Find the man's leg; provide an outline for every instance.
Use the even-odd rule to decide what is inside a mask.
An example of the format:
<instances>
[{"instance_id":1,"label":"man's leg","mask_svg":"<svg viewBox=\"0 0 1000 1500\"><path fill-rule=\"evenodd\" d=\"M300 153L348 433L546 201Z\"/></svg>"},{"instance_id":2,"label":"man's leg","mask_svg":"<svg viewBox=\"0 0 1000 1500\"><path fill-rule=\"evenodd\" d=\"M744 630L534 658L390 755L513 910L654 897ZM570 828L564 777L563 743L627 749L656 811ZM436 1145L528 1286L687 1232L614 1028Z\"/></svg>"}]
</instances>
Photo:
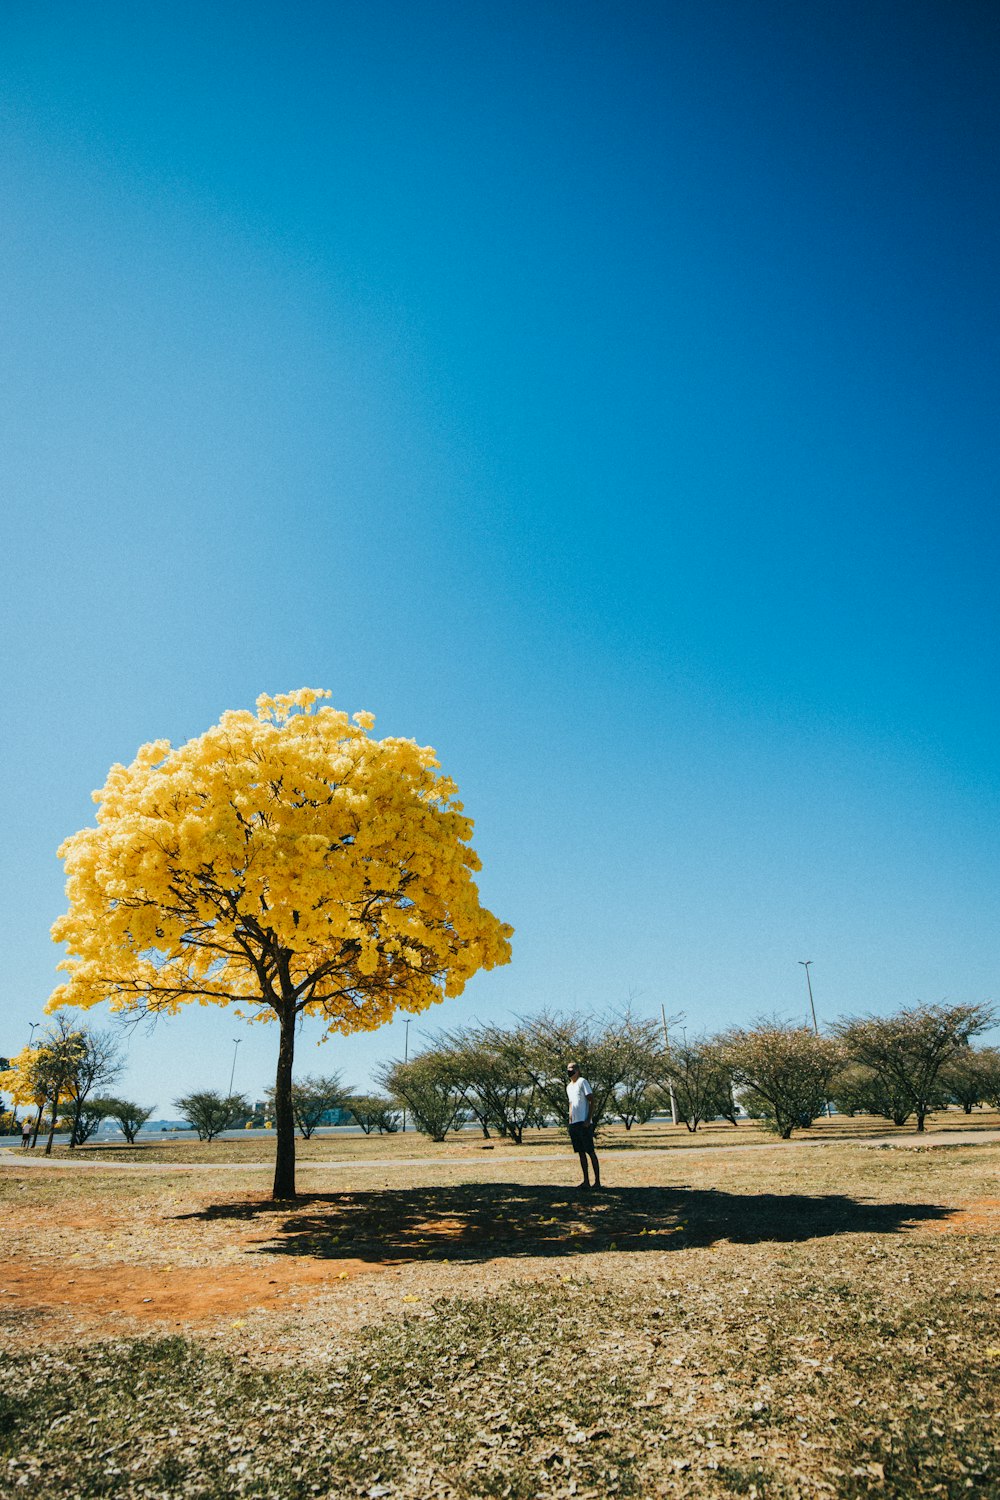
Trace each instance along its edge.
<instances>
[{"instance_id":1,"label":"man's leg","mask_svg":"<svg viewBox=\"0 0 1000 1500\"><path fill-rule=\"evenodd\" d=\"M599 1164L594 1143L593 1134L591 1133L587 1150L587 1153L593 1166L594 1180L594 1185L597 1189L601 1187L600 1172ZM586 1164L584 1164L584 1174L586 1177Z\"/></svg>"},{"instance_id":2,"label":"man's leg","mask_svg":"<svg viewBox=\"0 0 1000 1500\"><path fill-rule=\"evenodd\" d=\"M582 1176L581 1188L589 1188L590 1184L588 1170L587 1152L583 1149L579 1149L578 1154L581 1166Z\"/></svg>"}]
</instances>

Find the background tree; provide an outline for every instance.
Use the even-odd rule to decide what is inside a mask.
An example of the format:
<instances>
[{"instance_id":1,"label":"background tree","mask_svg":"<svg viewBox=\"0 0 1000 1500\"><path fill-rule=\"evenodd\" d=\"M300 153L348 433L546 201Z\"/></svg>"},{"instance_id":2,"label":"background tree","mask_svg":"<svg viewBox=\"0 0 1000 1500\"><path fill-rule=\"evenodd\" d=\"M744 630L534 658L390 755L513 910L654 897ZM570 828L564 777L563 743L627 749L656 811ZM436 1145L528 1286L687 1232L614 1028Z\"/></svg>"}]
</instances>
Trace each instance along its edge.
<instances>
[{"instance_id":1,"label":"background tree","mask_svg":"<svg viewBox=\"0 0 1000 1500\"><path fill-rule=\"evenodd\" d=\"M310 1139L326 1113L348 1107L349 1092L340 1075L336 1073L324 1076L309 1075L297 1082L293 1081L291 1094L293 1115L303 1139ZM272 1113L275 1105L275 1089L269 1089L266 1096Z\"/></svg>"},{"instance_id":2,"label":"background tree","mask_svg":"<svg viewBox=\"0 0 1000 1500\"><path fill-rule=\"evenodd\" d=\"M886 1017L857 1017L839 1021L833 1029L853 1060L871 1069L900 1097L909 1101L919 1133L924 1130L926 1114L932 1109L939 1090L939 1075L944 1065L976 1035L989 1028L995 1019L989 1007L978 1004L955 1004L951 1005L919 1005Z\"/></svg>"},{"instance_id":3,"label":"background tree","mask_svg":"<svg viewBox=\"0 0 1000 1500\"><path fill-rule=\"evenodd\" d=\"M197 1132L199 1140L209 1142L250 1115L252 1107L245 1096L239 1093L222 1096L218 1091L208 1090L185 1095L174 1101L174 1106Z\"/></svg>"},{"instance_id":4,"label":"background tree","mask_svg":"<svg viewBox=\"0 0 1000 1500\"><path fill-rule=\"evenodd\" d=\"M10 1068L0 1076L0 1088L11 1093L16 1103L34 1104L38 1111L35 1126L36 1139L44 1108L48 1107L51 1116L45 1154L50 1156L61 1106L66 1104L86 1047L86 1041L81 1030L73 1026L65 1016L60 1015L34 1045L25 1048L10 1061Z\"/></svg>"},{"instance_id":5,"label":"background tree","mask_svg":"<svg viewBox=\"0 0 1000 1500\"><path fill-rule=\"evenodd\" d=\"M473 876L481 864L469 842L473 830L450 779L438 774L434 752L402 738L372 739L372 715L349 716L319 703L327 694L307 689L258 701L258 713L228 712L213 729L175 750L164 739L144 746L130 766L114 766L97 798L97 824L70 837L60 851L66 865L69 911L53 927L53 938L67 945L68 982L55 991L49 1007L110 1001L113 1010L169 1015L188 1002L231 1004L279 1026L274 1100L276 1133L274 1196L295 1195L292 1077L296 1022L303 1013L323 1019L330 1033L375 1029L400 1009L416 1014L441 997L458 995L473 973L509 961L512 930L481 906Z\"/></svg>"},{"instance_id":6,"label":"background tree","mask_svg":"<svg viewBox=\"0 0 1000 1500\"><path fill-rule=\"evenodd\" d=\"M848 1115L863 1114L873 1115L890 1120L899 1128L904 1125L913 1112L913 1101L911 1093L873 1069L853 1062L838 1073L831 1084L831 1097L838 1110Z\"/></svg>"},{"instance_id":7,"label":"background tree","mask_svg":"<svg viewBox=\"0 0 1000 1500\"><path fill-rule=\"evenodd\" d=\"M15 1110L19 1106L32 1113L34 1124L31 1145L35 1146L41 1124L46 1100L46 1089L38 1065L40 1057L39 1048L29 1044L7 1062L7 1067L0 1075L0 1089L11 1095Z\"/></svg>"},{"instance_id":8,"label":"background tree","mask_svg":"<svg viewBox=\"0 0 1000 1500\"><path fill-rule=\"evenodd\" d=\"M494 1026L481 1026L462 1033L468 1074L473 1080L473 1091L477 1095L486 1119L494 1124L500 1135L517 1144L522 1144L524 1130L535 1118L537 1111L537 1093L534 1079L526 1064L521 1033Z\"/></svg>"},{"instance_id":9,"label":"background tree","mask_svg":"<svg viewBox=\"0 0 1000 1500\"><path fill-rule=\"evenodd\" d=\"M491 1128L518 1144L522 1141L524 1129L534 1115L535 1087L532 1077L525 1067L520 1033L495 1026L480 1026L457 1029L439 1039L432 1051L450 1071L454 1087L461 1093L464 1106L479 1123L484 1136L488 1138Z\"/></svg>"},{"instance_id":10,"label":"background tree","mask_svg":"<svg viewBox=\"0 0 1000 1500\"><path fill-rule=\"evenodd\" d=\"M9 1059L4 1059L5 1067L0 1073L0 1090L11 1097L15 1113L18 1106L28 1110L39 1109L45 1102L36 1070L37 1049L33 1046L27 1046Z\"/></svg>"},{"instance_id":11,"label":"background tree","mask_svg":"<svg viewBox=\"0 0 1000 1500\"><path fill-rule=\"evenodd\" d=\"M450 1059L435 1051L430 1050L406 1062L395 1062L384 1067L378 1076L378 1081L386 1091L408 1109L417 1128L436 1142L443 1141L448 1133L459 1128L465 1122L464 1093L457 1083Z\"/></svg>"},{"instance_id":12,"label":"background tree","mask_svg":"<svg viewBox=\"0 0 1000 1500\"><path fill-rule=\"evenodd\" d=\"M437 1062L442 1075L448 1074L454 1087L461 1095L466 1114L478 1122L484 1138L489 1139L491 1119L490 1107L482 1087L482 1078L486 1060L471 1038L471 1033L456 1032L439 1039L420 1055L426 1061L433 1057Z\"/></svg>"},{"instance_id":13,"label":"background tree","mask_svg":"<svg viewBox=\"0 0 1000 1500\"><path fill-rule=\"evenodd\" d=\"M788 1139L794 1129L808 1125L824 1111L832 1079L842 1064L842 1050L835 1041L816 1035L811 1028L762 1019L749 1028L734 1028L720 1039L736 1085L742 1090L743 1101L750 1112L783 1139Z\"/></svg>"},{"instance_id":14,"label":"background tree","mask_svg":"<svg viewBox=\"0 0 1000 1500\"><path fill-rule=\"evenodd\" d=\"M352 1096L347 1107L362 1130L368 1135L376 1131L381 1135L397 1133L400 1127L401 1115L387 1095L369 1095Z\"/></svg>"},{"instance_id":15,"label":"background tree","mask_svg":"<svg viewBox=\"0 0 1000 1500\"><path fill-rule=\"evenodd\" d=\"M74 1106L72 1112L65 1120L65 1126L70 1135L70 1146L81 1146L93 1136L107 1117L104 1101L98 1096L91 1096L78 1106Z\"/></svg>"},{"instance_id":16,"label":"background tree","mask_svg":"<svg viewBox=\"0 0 1000 1500\"><path fill-rule=\"evenodd\" d=\"M666 1070L672 1083L678 1112L690 1132L695 1133L701 1123L721 1115L736 1123L732 1092L732 1070L724 1048L713 1039L698 1037L690 1041L672 1042L666 1058ZM669 1102L668 1083L662 1083L659 1096L662 1102Z\"/></svg>"},{"instance_id":17,"label":"background tree","mask_svg":"<svg viewBox=\"0 0 1000 1500\"><path fill-rule=\"evenodd\" d=\"M120 1040L111 1031L94 1029L81 1023L73 1030L78 1042L75 1063L66 1080L70 1114L70 1147L75 1147L90 1138L104 1117L100 1111L88 1107L94 1088L102 1088L114 1082L121 1073L123 1065Z\"/></svg>"},{"instance_id":18,"label":"background tree","mask_svg":"<svg viewBox=\"0 0 1000 1500\"><path fill-rule=\"evenodd\" d=\"M113 1119L118 1125L129 1144L134 1145L139 1132L153 1112L152 1107L145 1108L129 1100L112 1096L93 1100L94 1104L102 1107L104 1118Z\"/></svg>"},{"instance_id":19,"label":"background tree","mask_svg":"<svg viewBox=\"0 0 1000 1500\"><path fill-rule=\"evenodd\" d=\"M568 1125L569 1109L566 1091L566 1064L575 1060L593 1090L592 1120L598 1125L615 1109L615 1090L639 1082L647 1067L652 1067L652 1059L637 1060L636 1036L630 1031L627 1016L606 1018L603 1022L579 1015L548 1012L535 1018L523 1019L516 1033L524 1065L535 1086L535 1107L539 1113L552 1117L564 1127Z\"/></svg>"},{"instance_id":20,"label":"background tree","mask_svg":"<svg viewBox=\"0 0 1000 1500\"><path fill-rule=\"evenodd\" d=\"M628 1008L621 1016L612 1017L605 1023L597 1040L594 1061L595 1070L614 1080L611 1089L611 1109L629 1131L635 1122L645 1123L654 1111L656 1082L665 1075L665 1054L662 1030L659 1022L634 1017Z\"/></svg>"},{"instance_id":21,"label":"background tree","mask_svg":"<svg viewBox=\"0 0 1000 1500\"><path fill-rule=\"evenodd\" d=\"M994 1047L977 1048L968 1046L958 1050L942 1068L939 1079L940 1087L947 1098L960 1106L967 1115L978 1105L997 1102L1000 1097L1000 1050Z\"/></svg>"}]
</instances>

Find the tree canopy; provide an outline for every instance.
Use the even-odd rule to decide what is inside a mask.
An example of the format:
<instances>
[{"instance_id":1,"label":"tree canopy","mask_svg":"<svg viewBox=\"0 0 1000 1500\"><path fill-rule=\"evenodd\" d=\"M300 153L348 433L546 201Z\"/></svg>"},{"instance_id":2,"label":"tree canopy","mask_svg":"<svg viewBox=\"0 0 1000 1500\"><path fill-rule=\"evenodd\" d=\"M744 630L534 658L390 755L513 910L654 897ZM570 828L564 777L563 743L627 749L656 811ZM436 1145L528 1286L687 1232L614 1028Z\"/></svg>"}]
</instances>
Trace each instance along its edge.
<instances>
[{"instance_id":1,"label":"tree canopy","mask_svg":"<svg viewBox=\"0 0 1000 1500\"><path fill-rule=\"evenodd\" d=\"M973 1003L920 1004L886 1016L864 1016L841 1020L833 1027L854 1060L872 1070L896 1096L908 1103L916 1118L916 1129L923 1132L926 1118L940 1092L939 1076L944 1065L967 1045L972 1037L991 1027L995 1016L990 1006Z\"/></svg>"},{"instance_id":2,"label":"tree canopy","mask_svg":"<svg viewBox=\"0 0 1000 1500\"><path fill-rule=\"evenodd\" d=\"M88 1099L95 1087L107 1084L116 1078L122 1066L118 1039L108 1031L96 1031L85 1024L73 1023L66 1015L60 1015L35 1043L25 1048L10 1061L8 1070L0 1075L0 1088L10 1092L16 1103L50 1107L50 1125L45 1154L51 1153L53 1139L59 1120L60 1105L68 1105L71 1112L68 1121L71 1147L82 1144L100 1123L100 1114L87 1110Z\"/></svg>"},{"instance_id":3,"label":"tree canopy","mask_svg":"<svg viewBox=\"0 0 1000 1500\"><path fill-rule=\"evenodd\" d=\"M247 1098L239 1093L222 1096L218 1091L206 1090L179 1097L173 1104L196 1131L200 1141L211 1142L217 1136L246 1118L251 1113L251 1105Z\"/></svg>"},{"instance_id":4,"label":"tree canopy","mask_svg":"<svg viewBox=\"0 0 1000 1500\"><path fill-rule=\"evenodd\" d=\"M734 1028L721 1039L724 1055L748 1110L783 1139L788 1139L794 1129L808 1126L824 1111L832 1082L843 1061L842 1049L833 1040L816 1035L809 1026L788 1025L779 1020L758 1019L751 1028Z\"/></svg>"},{"instance_id":5,"label":"tree canopy","mask_svg":"<svg viewBox=\"0 0 1000 1500\"><path fill-rule=\"evenodd\" d=\"M293 1116L303 1139L310 1139L326 1115L331 1112L349 1107L350 1093L339 1073L329 1075L311 1075L293 1081L291 1092ZM266 1096L269 1107L273 1112L275 1108L275 1089L269 1089Z\"/></svg>"},{"instance_id":6,"label":"tree canopy","mask_svg":"<svg viewBox=\"0 0 1000 1500\"><path fill-rule=\"evenodd\" d=\"M130 766L115 765L98 793L96 824L68 837L60 851L66 867L69 910L53 926L53 938L67 945L66 980L48 1004L89 1006L107 1000L113 1010L169 1015L188 1002L234 1004L251 1020L278 1020L281 1032L275 1090L275 1197L294 1196L294 1123L290 1098L296 1020L304 1013L325 1020L328 1033L377 1029L399 1008L415 1014L442 997L458 995L474 973L509 961L512 930L481 905L473 874L481 867L455 783L440 773L434 751L403 738L374 739L371 714L348 715L323 704L328 693L307 689L257 701L257 713L230 711L204 734L175 749L164 739L143 746Z\"/></svg>"}]
</instances>

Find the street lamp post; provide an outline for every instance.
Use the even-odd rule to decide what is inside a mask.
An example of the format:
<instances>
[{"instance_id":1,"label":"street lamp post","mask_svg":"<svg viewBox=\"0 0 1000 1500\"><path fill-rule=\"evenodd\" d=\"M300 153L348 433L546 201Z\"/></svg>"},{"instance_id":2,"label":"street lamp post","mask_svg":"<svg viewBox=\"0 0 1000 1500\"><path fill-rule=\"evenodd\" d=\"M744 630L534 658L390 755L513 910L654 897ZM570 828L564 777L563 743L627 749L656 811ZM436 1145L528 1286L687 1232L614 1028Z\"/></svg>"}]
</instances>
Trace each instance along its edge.
<instances>
[{"instance_id":1,"label":"street lamp post","mask_svg":"<svg viewBox=\"0 0 1000 1500\"><path fill-rule=\"evenodd\" d=\"M809 971L812 961L799 961L799 964L804 967L806 978L814 1032L818 1035L819 1031L811 984L811 980Z\"/></svg>"},{"instance_id":2,"label":"street lamp post","mask_svg":"<svg viewBox=\"0 0 1000 1500\"><path fill-rule=\"evenodd\" d=\"M38 1029L41 1023L33 1022L29 1024L29 1048L33 1047L33 1038L35 1030ZM34 1138L37 1139L38 1130L41 1118L41 1105L38 1112L38 1119L35 1126L34 1133ZM13 1110L13 1124L17 1126L17 1107L15 1103ZM31 1143L34 1145L34 1139Z\"/></svg>"},{"instance_id":3,"label":"street lamp post","mask_svg":"<svg viewBox=\"0 0 1000 1500\"><path fill-rule=\"evenodd\" d=\"M238 1048L241 1043L242 1038L234 1039L234 1054L229 1084L228 1095L232 1096L233 1083L235 1074L235 1070L238 1052Z\"/></svg>"},{"instance_id":4,"label":"street lamp post","mask_svg":"<svg viewBox=\"0 0 1000 1500\"><path fill-rule=\"evenodd\" d=\"M672 1076L668 1074L668 1085L672 1124L676 1126L678 1122L678 1111ZM669 1038L667 1021L665 1011L665 1007L661 1002L661 1013L665 1047L669 1053Z\"/></svg>"},{"instance_id":5,"label":"street lamp post","mask_svg":"<svg viewBox=\"0 0 1000 1500\"><path fill-rule=\"evenodd\" d=\"M805 970L813 1026L815 1034L819 1036L819 1030L812 989L811 987L810 968L812 961L797 961ZM832 1108L828 1098L826 1104L827 1117L832 1119Z\"/></svg>"}]
</instances>

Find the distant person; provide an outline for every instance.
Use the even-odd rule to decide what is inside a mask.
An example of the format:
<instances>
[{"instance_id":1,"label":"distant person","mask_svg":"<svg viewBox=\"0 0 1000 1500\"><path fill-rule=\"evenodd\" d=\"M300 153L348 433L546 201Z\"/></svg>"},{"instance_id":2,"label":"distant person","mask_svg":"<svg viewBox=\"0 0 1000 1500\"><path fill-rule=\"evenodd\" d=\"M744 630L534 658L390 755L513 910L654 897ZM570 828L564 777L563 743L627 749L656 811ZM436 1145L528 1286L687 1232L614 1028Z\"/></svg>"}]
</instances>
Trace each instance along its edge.
<instances>
[{"instance_id":1,"label":"distant person","mask_svg":"<svg viewBox=\"0 0 1000 1500\"><path fill-rule=\"evenodd\" d=\"M29 1118L25 1116L21 1123L21 1145L22 1149L30 1147L32 1132L32 1126Z\"/></svg>"},{"instance_id":2,"label":"distant person","mask_svg":"<svg viewBox=\"0 0 1000 1500\"><path fill-rule=\"evenodd\" d=\"M582 1172L581 1190L589 1190L591 1186L588 1168L588 1158L593 1167L594 1188L601 1189L600 1170L594 1142L593 1105L593 1090L588 1081L581 1076L575 1062L567 1065L567 1093L569 1104L569 1131L571 1143L580 1160Z\"/></svg>"}]
</instances>

